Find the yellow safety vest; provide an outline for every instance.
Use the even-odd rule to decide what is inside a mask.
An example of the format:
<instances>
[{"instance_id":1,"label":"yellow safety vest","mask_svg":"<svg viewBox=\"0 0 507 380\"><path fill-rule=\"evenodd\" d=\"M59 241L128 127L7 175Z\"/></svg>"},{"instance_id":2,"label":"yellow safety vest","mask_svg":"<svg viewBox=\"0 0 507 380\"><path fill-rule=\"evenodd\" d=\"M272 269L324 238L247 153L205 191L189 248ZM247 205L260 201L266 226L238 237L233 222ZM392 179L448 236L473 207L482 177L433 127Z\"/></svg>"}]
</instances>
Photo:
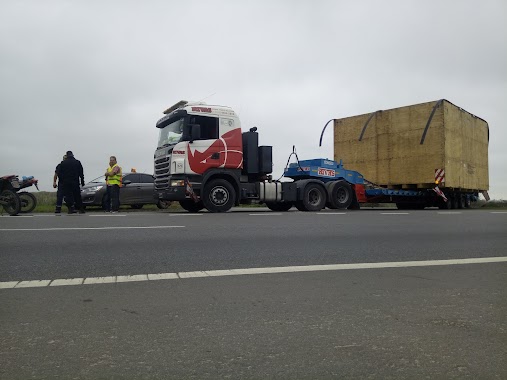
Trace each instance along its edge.
<instances>
[{"instance_id":1,"label":"yellow safety vest","mask_svg":"<svg viewBox=\"0 0 507 380\"><path fill-rule=\"evenodd\" d=\"M106 184L109 185L119 185L120 188L122 185L122 170L120 166L119 168L119 172L116 174L112 176L107 176L106 180ZM107 170L108 173L112 172L114 167L118 166L118 164L116 164L112 167L108 167Z\"/></svg>"}]
</instances>

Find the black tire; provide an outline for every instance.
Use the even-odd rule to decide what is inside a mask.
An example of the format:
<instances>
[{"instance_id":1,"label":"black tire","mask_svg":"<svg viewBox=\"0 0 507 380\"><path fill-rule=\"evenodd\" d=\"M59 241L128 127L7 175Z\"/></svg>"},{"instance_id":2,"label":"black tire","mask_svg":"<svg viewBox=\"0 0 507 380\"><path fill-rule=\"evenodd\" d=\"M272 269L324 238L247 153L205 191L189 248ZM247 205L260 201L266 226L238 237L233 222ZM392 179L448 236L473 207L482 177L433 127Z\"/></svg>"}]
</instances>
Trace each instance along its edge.
<instances>
[{"instance_id":1,"label":"black tire","mask_svg":"<svg viewBox=\"0 0 507 380\"><path fill-rule=\"evenodd\" d=\"M163 200L159 200L156 205L158 209L166 209L170 206L172 202L170 201Z\"/></svg>"},{"instance_id":2,"label":"black tire","mask_svg":"<svg viewBox=\"0 0 507 380\"><path fill-rule=\"evenodd\" d=\"M455 196L457 196L457 207L458 209L462 209L465 208L465 203L464 194L459 193Z\"/></svg>"},{"instance_id":3,"label":"black tire","mask_svg":"<svg viewBox=\"0 0 507 380\"><path fill-rule=\"evenodd\" d=\"M469 195L467 194L465 194L465 208L470 208L471 206L471 200Z\"/></svg>"},{"instance_id":4,"label":"black tire","mask_svg":"<svg viewBox=\"0 0 507 380\"><path fill-rule=\"evenodd\" d=\"M2 204L4 209L8 214L12 216L16 215L20 212L21 206L21 202L19 196L14 192L10 190L3 190L0 194L0 199L2 200Z\"/></svg>"},{"instance_id":5,"label":"black tire","mask_svg":"<svg viewBox=\"0 0 507 380\"><path fill-rule=\"evenodd\" d=\"M229 211L235 203L236 193L233 186L227 180L221 179L214 179L205 184L202 201L205 208L211 212L216 213Z\"/></svg>"},{"instance_id":6,"label":"black tire","mask_svg":"<svg viewBox=\"0 0 507 380\"><path fill-rule=\"evenodd\" d=\"M332 183L328 189L329 196L328 203L332 205L333 208L338 209L347 209L351 204L354 199L354 193L349 183L341 180L341 181L332 182Z\"/></svg>"},{"instance_id":7,"label":"black tire","mask_svg":"<svg viewBox=\"0 0 507 380\"><path fill-rule=\"evenodd\" d=\"M20 205L20 212L23 213L27 213L32 212L35 208L37 204L37 200L35 196L31 193L27 192L19 192L18 195L20 199L21 204Z\"/></svg>"},{"instance_id":8,"label":"black tire","mask_svg":"<svg viewBox=\"0 0 507 380\"><path fill-rule=\"evenodd\" d=\"M295 204L299 211L318 211L322 210L325 206L327 199L327 195L324 187L319 184L315 183L308 183L304 189L303 195L303 199Z\"/></svg>"},{"instance_id":9,"label":"black tire","mask_svg":"<svg viewBox=\"0 0 507 380\"><path fill-rule=\"evenodd\" d=\"M134 204L130 206L132 207L130 208L135 209L140 209L144 206L141 204Z\"/></svg>"},{"instance_id":10,"label":"black tire","mask_svg":"<svg viewBox=\"0 0 507 380\"><path fill-rule=\"evenodd\" d=\"M453 209L457 209L458 207L458 196L457 194L453 194L451 198L451 208Z\"/></svg>"},{"instance_id":11,"label":"black tire","mask_svg":"<svg viewBox=\"0 0 507 380\"><path fill-rule=\"evenodd\" d=\"M438 204L438 208L441 209L452 209L452 202L450 198L447 198L447 201L445 201L442 199L441 198Z\"/></svg>"},{"instance_id":12,"label":"black tire","mask_svg":"<svg viewBox=\"0 0 507 380\"><path fill-rule=\"evenodd\" d=\"M267 202L265 203L268 208L273 211L282 211L284 212L289 210L292 208L293 204L292 202Z\"/></svg>"},{"instance_id":13,"label":"black tire","mask_svg":"<svg viewBox=\"0 0 507 380\"><path fill-rule=\"evenodd\" d=\"M329 201L331 197L331 186L332 186L334 182L326 182L325 185L326 191L328 195L328 199L326 203L326 207L330 209L336 209L330 201Z\"/></svg>"},{"instance_id":14,"label":"black tire","mask_svg":"<svg viewBox=\"0 0 507 380\"><path fill-rule=\"evenodd\" d=\"M204 206L202 201L194 202L194 201L190 199L185 199L187 200L179 201L180 206L185 210L189 212L194 213L201 211L204 207Z\"/></svg>"}]
</instances>

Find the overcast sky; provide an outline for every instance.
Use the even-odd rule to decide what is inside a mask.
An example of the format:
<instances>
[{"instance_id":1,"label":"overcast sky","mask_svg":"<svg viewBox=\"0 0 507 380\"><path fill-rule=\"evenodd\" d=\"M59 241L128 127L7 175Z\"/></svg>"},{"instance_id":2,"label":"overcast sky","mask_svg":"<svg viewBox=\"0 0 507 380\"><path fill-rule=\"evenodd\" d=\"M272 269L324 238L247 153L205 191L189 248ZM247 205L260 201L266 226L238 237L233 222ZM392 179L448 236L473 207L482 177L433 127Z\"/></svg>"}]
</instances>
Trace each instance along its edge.
<instances>
[{"instance_id":1,"label":"overcast sky","mask_svg":"<svg viewBox=\"0 0 507 380\"><path fill-rule=\"evenodd\" d=\"M300 158L333 157L333 130L329 127L325 134L323 148L318 146L321 131L327 120L436 100L443 98L488 121L490 130L489 159L491 197L507 200L507 2L501 0L463 1L389 1L289 1L264 0L246 1L78 1L0 0L0 174L33 175L40 180L41 190L50 190L55 167L66 150L71 150L83 164L87 181L101 175L107 167L110 155L116 155L124 171L134 167L139 171L153 173L153 156L158 134L155 124L167 107L182 99L232 106L239 115L244 130L257 125L261 144L274 146L274 178L280 176L294 144Z\"/></svg>"}]
</instances>

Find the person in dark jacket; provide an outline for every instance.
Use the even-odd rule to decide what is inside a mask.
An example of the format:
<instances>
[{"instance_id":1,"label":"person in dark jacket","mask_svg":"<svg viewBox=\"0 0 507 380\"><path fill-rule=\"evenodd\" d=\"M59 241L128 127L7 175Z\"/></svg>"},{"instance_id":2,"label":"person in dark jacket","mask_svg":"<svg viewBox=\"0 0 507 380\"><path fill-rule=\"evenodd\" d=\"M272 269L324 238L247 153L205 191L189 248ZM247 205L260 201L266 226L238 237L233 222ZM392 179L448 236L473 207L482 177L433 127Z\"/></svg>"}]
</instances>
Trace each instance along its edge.
<instances>
[{"instance_id":1,"label":"person in dark jacket","mask_svg":"<svg viewBox=\"0 0 507 380\"><path fill-rule=\"evenodd\" d=\"M53 188L57 188L57 198L55 212L56 214L60 214L64 198L63 190L63 186L57 184L59 168L60 168L61 163L59 163L55 169L55 173L53 179ZM69 204L67 200L68 199L65 199L67 207L69 208ZM66 158L66 156L63 156L62 163Z\"/></svg>"},{"instance_id":2,"label":"person in dark jacket","mask_svg":"<svg viewBox=\"0 0 507 380\"><path fill-rule=\"evenodd\" d=\"M84 208L81 200L80 189L79 185L84 186L84 174L82 165L80 161L75 159L72 151L67 151L65 160L60 163L58 173L59 183L62 187L63 193L66 200L70 206L68 212L70 214L75 213L77 209L81 213L85 213Z\"/></svg>"}]
</instances>

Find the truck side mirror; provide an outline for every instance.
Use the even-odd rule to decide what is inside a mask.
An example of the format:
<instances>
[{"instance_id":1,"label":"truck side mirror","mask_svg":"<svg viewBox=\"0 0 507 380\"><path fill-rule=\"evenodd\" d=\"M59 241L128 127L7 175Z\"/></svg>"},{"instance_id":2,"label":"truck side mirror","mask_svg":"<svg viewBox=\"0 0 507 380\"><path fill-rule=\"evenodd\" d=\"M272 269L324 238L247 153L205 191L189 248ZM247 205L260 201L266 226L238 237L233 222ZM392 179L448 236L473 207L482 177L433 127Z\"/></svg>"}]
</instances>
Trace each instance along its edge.
<instances>
[{"instance_id":1,"label":"truck side mirror","mask_svg":"<svg viewBox=\"0 0 507 380\"><path fill-rule=\"evenodd\" d=\"M190 142L192 142L195 140L199 140L201 137L201 130L200 125L196 124L194 124L189 127L191 127L190 132Z\"/></svg>"}]
</instances>

